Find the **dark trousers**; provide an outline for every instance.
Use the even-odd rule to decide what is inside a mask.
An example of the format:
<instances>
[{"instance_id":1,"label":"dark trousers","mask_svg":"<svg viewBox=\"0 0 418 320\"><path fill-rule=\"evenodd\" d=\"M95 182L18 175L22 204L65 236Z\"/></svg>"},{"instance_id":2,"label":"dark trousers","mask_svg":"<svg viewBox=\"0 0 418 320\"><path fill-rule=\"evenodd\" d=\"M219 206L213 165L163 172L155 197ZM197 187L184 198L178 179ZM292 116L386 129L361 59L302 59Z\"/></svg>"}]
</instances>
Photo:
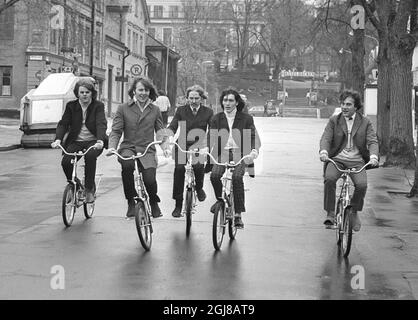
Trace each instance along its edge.
<instances>
[{"instance_id":1,"label":"dark trousers","mask_svg":"<svg viewBox=\"0 0 418 320\"><path fill-rule=\"evenodd\" d=\"M185 176L185 166L180 164L175 166L174 174L173 187L173 199L180 201L183 201L184 182ZM204 178L204 164L199 163L192 166L194 171L196 187L196 190L200 190L203 188Z\"/></svg>"},{"instance_id":2,"label":"dark trousers","mask_svg":"<svg viewBox=\"0 0 418 320\"><path fill-rule=\"evenodd\" d=\"M328 163L325 171L324 182L324 208L327 212L335 210L336 192L336 183L341 175L332 163ZM354 211L360 211L363 209L364 201L367 189L367 175L365 171L360 172L362 173L354 174L350 174L350 177L352 180L355 188L351 202ZM343 162L335 161L340 168L346 168L346 166ZM360 169L364 164L362 161L361 163L355 165L355 169Z\"/></svg>"},{"instance_id":3,"label":"dark trousers","mask_svg":"<svg viewBox=\"0 0 418 320\"><path fill-rule=\"evenodd\" d=\"M232 175L232 181L234 197L235 212L238 213L245 212L245 195L243 177L245 173L245 163L243 162L235 168ZM211 174L210 178L215 194L216 198L219 199L222 197L222 183L221 179L226 169L225 166L221 166L214 164ZM231 153L230 158L231 160L232 155Z\"/></svg>"},{"instance_id":4,"label":"dark trousers","mask_svg":"<svg viewBox=\"0 0 418 320\"><path fill-rule=\"evenodd\" d=\"M85 165L85 188L88 189L93 190L95 186L95 178L97 157L103 152L103 149L99 150L95 149L91 149L84 157ZM75 141L70 144L65 148L67 152L71 153L85 150L96 143L96 141L92 141L80 142ZM73 157L64 154L61 163L64 172L68 181L72 179L73 164L71 162Z\"/></svg>"},{"instance_id":5,"label":"dark trousers","mask_svg":"<svg viewBox=\"0 0 418 320\"><path fill-rule=\"evenodd\" d=\"M134 176L135 164L133 160L124 161L126 160L117 159L121 163L122 171L122 179L125 197L128 200L132 199L138 195L136 191L135 184ZM140 172L142 172L143 179L147 193L148 193L151 204L161 202L157 194L158 188L156 178L156 168L149 168L145 169L138 158L138 168ZM133 150L125 149L119 151L122 157L130 157L136 154Z\"/></svg>"}]
</instances>

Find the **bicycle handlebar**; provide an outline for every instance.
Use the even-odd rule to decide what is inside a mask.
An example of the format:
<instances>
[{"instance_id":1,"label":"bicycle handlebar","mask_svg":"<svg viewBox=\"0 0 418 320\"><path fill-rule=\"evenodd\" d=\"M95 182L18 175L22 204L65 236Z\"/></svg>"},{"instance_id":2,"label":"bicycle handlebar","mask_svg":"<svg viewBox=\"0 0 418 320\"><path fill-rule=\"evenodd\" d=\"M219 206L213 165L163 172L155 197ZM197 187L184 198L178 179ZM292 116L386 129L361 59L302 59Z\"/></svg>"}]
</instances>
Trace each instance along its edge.
<instances>
[{"instance_id":1,"label":"bicycle handlebar","mask_svg":"<svg viewBox=\"0 0 418 320\"><path fill-rule=\"evenodd\" d=\"M344 173L352 173L357 174L361 172L367 167L372 163L370 162L366 163L362 168L358 170L350 169L340 169L336 163L335 162L335 161L329 158L327 161L327 162L331 162L339 172Z\"/></svg>"},{"instance_id":2,"label":"bicycle handlebar","mask_svg":"<svg viewBox=\"0 0 418 320\"><path fill-rule=\"evenodd\" d=\"M90 149L94 148L94 145L89 147L85 152L80 151L71 153L69 153L63 148L61 144L59 144L58 147L60 147L65 154L71 156L83 156L87 154L90 150Z\"/></svg>"},{"instance_id":3,"label":"bicycle handlebar","mask_svg":"<svg viewBox=\"0 0 418 320\"><path fill-rule=\"evenodd\" d=\"M244 159L252 157L248 154L243 157L236 163L220 163L209 153L205 153L212 159L215 164L227 167L237 167Z\"/></svg>"},{"instance_id":4,"label":"bicycle handlebar","mask_svg":"<svg viewBox=\"0 0 418 320\"><path fill-rule=\"evenodd\" d=\"M122 157L118 152L114 151L110 152L113 154L117 155L121 160L126 160L124 161L130 160L134 160L142 157L145 156L148 151L150 147L156 144L160 144L163 142L161 141L154 141L148 145L143 153L137 153L137 155L134 155L130 157Z\"/></svg>"},{"instance_id":5,"label":"bicycle handlebar","mask_svg":"<svg viewBox=\"0 0 418 320\"><path fill-rule=\"evenodd\" d=\"M192 150L187 151L181 148L180 145L175 142L171 142L168 144L172 144L177 146L181 152L188 154L194 154L198 153L201 154L205 154L205 152L201 152L200 150L196 151L192 151Z\"/></svg>"}]
</instances>

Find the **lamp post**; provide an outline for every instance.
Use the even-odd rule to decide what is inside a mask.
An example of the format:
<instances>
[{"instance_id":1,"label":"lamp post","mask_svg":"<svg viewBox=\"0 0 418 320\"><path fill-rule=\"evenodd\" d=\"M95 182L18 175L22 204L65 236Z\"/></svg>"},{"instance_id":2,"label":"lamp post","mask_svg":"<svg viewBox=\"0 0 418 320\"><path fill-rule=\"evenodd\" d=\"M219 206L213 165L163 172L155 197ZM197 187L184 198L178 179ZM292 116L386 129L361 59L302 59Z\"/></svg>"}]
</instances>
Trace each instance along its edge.
<instances>
[{"instance_id":1,"label":"lamp post","mask_svg":"<svg viewBox=\"0 0 418 320\"><path fill-rule=\"evenodd\" d=\"M207 69L206 65L209 64L209 65L213 65L213 61L207 60L208 61L203 61L202 64L204 68L204 88L206 94L207 88Z\"/></svg>"}]
</instances>

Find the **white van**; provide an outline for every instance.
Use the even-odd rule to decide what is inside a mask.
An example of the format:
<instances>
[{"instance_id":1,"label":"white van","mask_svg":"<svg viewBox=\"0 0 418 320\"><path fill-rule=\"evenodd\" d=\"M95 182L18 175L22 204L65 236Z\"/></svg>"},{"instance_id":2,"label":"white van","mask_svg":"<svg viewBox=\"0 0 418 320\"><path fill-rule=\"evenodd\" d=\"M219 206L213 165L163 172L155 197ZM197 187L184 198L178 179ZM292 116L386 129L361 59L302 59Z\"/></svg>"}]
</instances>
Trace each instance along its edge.
<instances>
[{"instance_id":1,"label":"white van","mask_svg":"<svg viewBox=\"0 0 418 320\"><path fill-rule=\"evenodd\" d=\"M48 147L54 140L57 125L61 118L66 106L67 102L77 99L73 92L76 82L84 77L80 77L76 76L72 73L53 73L44 79L37 88L31 90L21 99L20 114L20 130L24 132L21 139L21 143L23 147ZM94 78L88 77L91 81L95 82Z\"/></svg>"}]
</instances>

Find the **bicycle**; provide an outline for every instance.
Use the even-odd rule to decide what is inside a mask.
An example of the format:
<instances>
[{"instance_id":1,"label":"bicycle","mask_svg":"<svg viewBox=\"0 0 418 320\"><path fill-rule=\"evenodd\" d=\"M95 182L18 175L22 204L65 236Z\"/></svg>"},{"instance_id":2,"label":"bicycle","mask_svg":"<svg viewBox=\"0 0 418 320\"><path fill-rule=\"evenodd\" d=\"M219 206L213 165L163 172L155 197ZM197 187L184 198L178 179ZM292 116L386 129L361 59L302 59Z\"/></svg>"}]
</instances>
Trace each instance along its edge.
<instances>
[{"instance_id":1,"label":"bicycle","mask_svg":"<svg viewBox=\"0 0 418 320\"><path fill-rule=\"evenodd\" d=\"M63 221L66 227L70 227L74 219L75 213L77 208L83 205L84 213L85 218L88 219L92 218L94 211L95 206L95 202L89 203L85 202L85 176L82 182L77 176L77 169L79 161L91 150L94 146L89 147L85 152L79 151L80 152L69 153L60 145L58 145L65 154L74 158L70 161L73 165L72 178L68 183L64 190L62 201L62 215ZM97 186L95 182L94 191L94 197L96 200L96 193L101 180L101 174L96 174L96 177L100 177L97 183Z\"/></svg>"},{"instance_id":2,"label":"bicycle","mask_svg":"<svg viewBox=\"0 0 418 320\"><path fill-rule=\"evenodd\" d=\"M162 141L154 141L148 145L143 153L139 153L130 157L123 157L118 153L114 151L110 153L117 155L120 159L124 161L128 161L133 160L135 164L135 187L138 195L134 199L136 203L135 218L135 222L136 228L141 244L146 251L148 251L151 249L152 241L152 236L153 230L151 218L151 206L149 200L149 196L146 190L142 174L139 170L138 164L138 160L146 154L151 146L162 143Z\"/></svg>"},{"instance_id":3,"label":"bicycle","mask_svg":"<svg viewBox=\"0 0 418 320\"><path fill-rule=\"evenodd\" d=\"M247 155L242 158L236 163L232 161L228 163L220 163L209 153L207 153L212 160L214 164L225 166L226 169L221 179L222 181L222 200L216 204L213 220L212 233L212 238L214 247L217 251L221 249L226 227L228 226L228 233L231 240L236 238L237 229L235 225L235 217L237 217L235 211L233 190L232 175L235 168L245 159L251 157Z\"/></svg>"},{"instance_id":4,"label":"bicycle","mask_svg":"<svg viewBox=\"0 0 418 320\"><path fill-rule=\"evenodd\" d=\"M338 171L342 173L340 179L342 179L342 183L335 209L336 217L334 221L334 227L336 231L337 244L343 253L344 257L348 257L351 248L353 229L352 231L353 223L351 218L352 216L351 196L350 191L351 183L348 178L350 173L358 174L368 167L370 163L365 164L362 168L358 170L352 169L340 169L336 163L331 159L326 160L332 163Z\"/></svg>"},{"instance_id":5,"label":"bicycle","mask_svg":"<svg viewBox=\"0 0 418 320\"><path fill-rule=\"evenodd\" d=\"M175 141L169 144L176 145L180 151L188 155L186 164L185 165L185 201L183 207L182 214L185 213L186 217L186 236L189 237L192 223L192 214L195 212L197 204L197 200L196 185L194 171L192 164L193 155L198 156L200 151L187 151L181 148Z\"/></svg>"}]
</instances>

